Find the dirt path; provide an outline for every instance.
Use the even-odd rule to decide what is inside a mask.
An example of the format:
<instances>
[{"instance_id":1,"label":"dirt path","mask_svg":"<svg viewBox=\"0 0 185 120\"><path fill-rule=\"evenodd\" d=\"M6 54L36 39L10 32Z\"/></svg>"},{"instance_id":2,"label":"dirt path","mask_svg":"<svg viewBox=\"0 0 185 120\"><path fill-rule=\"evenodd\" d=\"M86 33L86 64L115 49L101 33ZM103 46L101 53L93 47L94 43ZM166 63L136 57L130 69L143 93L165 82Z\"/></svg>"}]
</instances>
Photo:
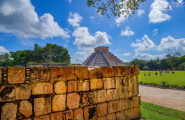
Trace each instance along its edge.
<instances>
[{"instance_id":1,"label":"dirt path","mask_svg":"<svg viewBox=\"0 0 185 120\"><path fill-rule=\"evenodd\" d=\"M185 111L185 91L176 90L166 89L152 87L142 86L140 85L139 87L139 91L141 98L142 101L155 104L157 105L164 106L170 108L179 110L184 111Z\"/></svg>"}]
</instances>

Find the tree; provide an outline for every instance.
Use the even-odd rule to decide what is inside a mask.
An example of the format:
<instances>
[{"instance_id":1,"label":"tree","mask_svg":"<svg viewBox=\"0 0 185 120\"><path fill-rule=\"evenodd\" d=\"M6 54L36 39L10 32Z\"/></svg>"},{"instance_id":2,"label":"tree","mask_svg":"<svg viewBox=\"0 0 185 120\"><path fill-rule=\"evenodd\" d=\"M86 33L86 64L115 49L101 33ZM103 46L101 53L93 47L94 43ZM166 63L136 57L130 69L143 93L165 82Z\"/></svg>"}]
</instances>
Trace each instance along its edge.
<instances>
[{"instance_id":1,"label":"tree","mask_svg":"<svg viewBox=\"0 0 185 120\"><path fill-rule=\"evenodd\" d=\"M171 67L172 70L175 66L177 69L177 67L179 63L179 61L180 53L175 53L174 55L168 54L166 56L168 65L172 66Z\"/></svg>"},{"instance_id":2,"label":"tree","mask_svg":"<svg viewBox=\"0 0 185 120\"><path fill-rule=\"evenodd\" d=\"M144 70L148 70L151 69L147 66L144 66L143 69Z\"/></svg>"}]
</instances>

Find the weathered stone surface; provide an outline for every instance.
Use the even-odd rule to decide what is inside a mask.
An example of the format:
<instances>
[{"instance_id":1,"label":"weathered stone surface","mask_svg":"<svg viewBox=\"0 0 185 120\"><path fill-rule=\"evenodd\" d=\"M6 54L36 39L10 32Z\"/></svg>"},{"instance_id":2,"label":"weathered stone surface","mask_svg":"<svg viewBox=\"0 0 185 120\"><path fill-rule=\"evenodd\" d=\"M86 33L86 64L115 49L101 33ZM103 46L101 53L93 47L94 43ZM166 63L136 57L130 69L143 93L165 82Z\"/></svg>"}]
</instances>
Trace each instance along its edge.
<instances>
[{"instance_id":1,"label":"weathered stone surface","mask_svg":"<svg viewBox=\"0 0 185 120\"><path fill-rule=\"evenodd\" d=\"M97 91L95 91L93 92L83 93L82 98L82 102L83 106L92 105L97 103L97 98L98 100L97 95Z\"/></svg>"},{"instance_id":2,"label":"weathered stone surface","mask_svg":"<svg viewBox=\"0 0 185 120\"><path fill-rule=\"evenodd\" d=\"M63 120L63 113L62 112L56 112L58 113L53 113L49 114L51 115L51 120Z\"/></svg>"},{"instance_id":3,"label":"weathered stone surface","mask_svg":"<svg viewBox=\"0 0 185 120\"><path fill-rule=\"evenodd\" d=\"M77 91L77 81L68 81L68 92L72 92Z\"/></svg>"},{"instance_id":4,"label":"weathered stone surface","mask_svg":"<svg viewBox=\"0 0 185 120\"><path fill-rule=\"evenodd\" d=\"M32 120L50 120L50 115L44 115L46 116L42 116L34 117L34 119Z\"/></svg>"},{"instance_id":5,"label":"weathered stone surface","mask_svg":"<svg viewBox=\"0 0 185 120\"><path fill-rule=\"evenodd\" d=\"M80 103L80 96L76 93L70 93L68 94L67 95L67 107L70 109L74 109L79 107Z\"/></svg>"},{"instance_id":6,"label":"weathered stone surface","mask_svg":"<svg viewBox=\"0 0 185 120\"><path fill-rule=\"evenodd\" d=\"M19 84L21 85L17 85L15 89L17 90L15 92L16 96L16 100L29 99L31 95L31 86L28 84Z\"/></svg>"},{"instance_id":7,"label":"weathered stone surface","mask_svg":"<svg viewBox=\"0 0 185 120\"><path fill-rule=\"evenodd\" d=\"M0 102L11 101L15 100L15 87L11 85L7 86L1 86L0 89L0 94L1 94L0 98Z\"/></svg>"},{"instance_id":8,"label":"weathered stone surface","mask_svg":"<svg viewBox=\"0 0 185 120\"><path fill-rule=\"evenodd\" d=\"M116 89L122 88L123 89L128 86L128 78L126 77L115 77L116 83Z\"/></svg>"},{"instance_id":9,"label":"weathered stone surface","mask_svg":"<svg viewBox=\"0 0 185 120\"><path fill-rule=\"evenodd\" d=\"M5 105L1 107L1 120L16 120L17 106L16 104L12 103L6 103Z\"/></svg>"},{"instance_id":10,"label":"weathered stone surface","mask_svg":"<svg viewBox=\"0 0 185 120\"><path fill-rule=\"evenodd\" d=\"M137 96L139 93L139 87L138 80L138 76L133 76L131 79L133 83L133 96Z\"/></svg>"},{"instance_id":11,"label":"weathered stone surface","mask_svg":"<svg viewBox=\"0 0 185 120\"><path fill-rule=\"evenodd\" d=\"M76 79L80 80L83 79L88 79L88 66L79 66L75 67L75 73Z\"/></svg>"},{"instance_id":12,"label":"weathered stone surface","mask_svg":"<svg viewBox=\"0 0 185 120\"><path fill-rule=\"evenodd\" d=\"M98 118L96 119L98 120L107 120L107 116L103 116Z\"/></svg>"},{"instance_id":13,"label":"weathered stone surface","mask_svg":"<svg viewBox=\"0 0 185 120\"><path fill-rule=\"evenodd\" d=\"M119 100L120 102L120 104L121 108L120 106L121 109L119 110L124 110L128 109L128 107L126 103L125 99L121 99L123 100Z\"/></svg>"},{"instance_id":14,"label":"weathered stone surface","mask_svg":"<svg viewBox=\"0 0 185 120\"><path fill-rule=\"evenodd\" d=\"M106 102L107 98L106 90L98 90L98 103L105 102Z\"/></svg>"},{"instance_id":15,"label":"weathered stone surface","mask_svg":"<svg viewBox=\"0 0 185 120\"><path fill-rule=\"evenodd\" d=\"M50 97L48 98L34 98L34 110L35 116L43 115L51 113L51 98Z\"/></svg>"},{"instance_id":16,"label":"weathered stone surface","mask_svg":"<svg viewBox=\"0 0 185 120\"><path fill-rule=\"evenodd\" d=\"M116 112L121 111L122 107L121 109L122 105L121 107L121 102L119 101L115 101L111 102L108 102L108 113L112 113Z\"/></svg>"},{"instance_id":17,"label":"weathered stone surface","mask_svg":"<svg viewBox=\"0 0 185 120\"><path fill-rule=\"evenodd\" d=\"M72 110L68 110L68 111L63 112L64 120L73 120L73 111Z\"/></svg>"},{"instance_id":18,"label":"weathered stone surface","mask_svg":"<svg viewBox=\"0 0 185 120\"><path fill-rule=\"evenodd\" d=\"M86 107L83 108L84 114L84 119L87 120L92 119L96 119L97 118L97 114L96 107L94 104L94 106L90 106Z\"/></svg>"},{"instance_id":19,"label":"weathered stone surface","mask_svg":"<svg viewBox=\"0 0 185 120\"><path fill-rule=\"evenodd\" d=\"M133 82L131 78L132 77L128 77L128 86L127 87L128 97L133 97L134 95L134 87Z\"/></svg>"},{"instance_id":20,"label":"weathered stone surface","mask_svg":"<svg viewBox=\"0 0 185 120\"><path fill-rule=\"evenodd\" d=\"M129 98L128 97L127 87L123 88L125 89L120 88L115 90L117 90L117 92L119 99Z\"/></svg>"},{"instance_id":21,"label":"weathered stone surface","mask_svg":"<svg viewBox=\"0 0 185 120\"><path fill-rule=\"evenodd\" d=\"M11 84L24 83L25 79L25 68L23 67L8 67L8 79L7 80L9 84Z\"/></svg>"},{"instance_id":22,"label":"weathered stone surface","mask_svg":"<svg viewBox=\"0 0 185 120\"><path fill-rule=\"evenodd\" d=\"M22 119L25 120L33 120L30 118L26 118L28 119Z\"/></svg>"},{"instance_id":23,"label":"weathered stone surface","mask_svg":"<svg viewBox=\"0 0 185 120\"><path fill-rule=\"evenodd\" d=\"M33 86L32 90L32 94L34 95L43 94L49 94L53 93L53 84L49 83L38 83L34 86Z\"/></svg>"},{"instance_id":24,"label":"weathered stone surface","mask_svg":"<svg viewBox=\"0 0 185 120\"><path fill-rule=\"evenodd\" d=\"M74 120L83 120L83 112L82 108L78 108L80 109L75 109L74 112Z\"/></svg>"},{"instance_id":25,"label":"weathered stone surface","mask_svg":"<svg viewBox=\"0 0 185 120\"><path fill-rule=\"evenodd\" d=\"M135 107L134 109L133 107L134 114L134 118L141 118L141 112L140 107Z\"/></svg>"},{"instance_id":26,"label":"weathered stone surface","mask_svg":"<svg viewBox=\"0 0 185 120\"><path fill-rule=\"evenodd\" d=\"M44 80L49 80L50 78L50 72L48 68L46 67L33 67L31 68L30 69L30 80L35 80L39 81Z\"/></svg>"},{"instance_id":27,"label":"weathered stone surface","mask_svg":"<svg viewBox=\"0 0 185 120\"><path fill-rule=\"evenodd\" d=\"M96 69L89 70L89 78L92 79L101 78L102 77L102 73L101 68L94 68Z\"/></svg>"},{"instance_id":28,"label":"weathered stone surface","mask_svg":"<svg viewBox=\"0 0 185 120\"><path fill-rule=\"evenodd\" d=\"M134 107L133 98L128 98L130 99L125 99L125 107L128 108L133 108Z\"/></svg>"},{"instance_id":29,"label":"weathered stone surface","mask_svg":"<svg viewBox=\"0 0 185 120\"><path fill-rule=\"evenodd\" d=\"M2 68L0 66L0 84L2 84Z\"/></svg>"},{"instance_id":30,"label":"weathered stone surface","mask_svg":"<svg viewBox=\"0 0 185 120\"><path fill-rule=\"evenodd\" d=\"M113 114L108 114L107 116L107 120L116 120L116 116L115 113L111 113Z\"/></svg>"},{"instance_id":31,"label":"weathered stone surface","mask_svg":"<svg viewBox=\"0 0 185 120\"><path fill-rule=\"evenodd\" d=\"M97 107L97 111L98 117L100 117L106 115L107 115L107 103L102 103L104 104L98 104Z\"/></svg>"},{"instance_id":32,"label":"weathered stone surface","mask_svg":"<svg viewBox=\"0 0 185 120\"><path fill-rule=\"evenodd\" d=\"M105 89L115 88L115 82L114 77L110 78L103 78L104 88Z\"/></svg>"},{"instance_id":33,"label":"weathered stone surface","mask_svg":"<svg viewBox=\"0 0 185 120\"><path fill-rule=\"evenodd\" d=\"M114 75L118 77L119 76L126 76L127 74L126 70L126 66L113 66L114 71Z\"/></svg>"},{"instance_id":34,"label":"weathered stone surface","mask_svg":"<svg viewBox=\"0 0 185 120\"><path fill-rule=\"evenodd\" d=\"M140 106L141 105L141 101L140 96L136 96L138 97L133 97L133 106L136 107Z\"/></svg>"},{"instance_id":35,"label":"weathered stone surface","mask_svg":"<svg viewBox=\"0 0 185 120\"><path fill-rule=\"evenodd\" d=\"M140 72L139 71L139 66L133 66L134 74L134 75L138 76Z\"/></svg>"},{"instance_id":36,"label":"weathered stone surface","mask_svg":"<svg viewBox=\"0 0 185 120\"><path fill-rule=\"evenodd\" d=\"M89 80L79 80L78 83L78 91L89 91Z\"/></svg>"},{"instance_id":37,"label":"weathered stone surface","mask_svg":"<svg viewBox=\"0 0 185 120\"><path fill-rule=\"evenodd\" d=\"M116 115L117 120L128 120L128 119L126 115L126 114L123 113L125 112L117 112Z\"/></svg>"},{"instance_id":38,"label":"weathered stone surface","mask_svg":"<svg viewBox=\"0 0 185 120\"><path fill-rule=\"evenodd\" d=\"M66 106L66 94L61 94L63 95L56 95L53 97L52 104L52 111L54 112L58 111L62 111L65 110Z\"/></svg>"},{"instance_id":39,"label":"weathered stone surface","mask_svg":"<svg viewBox=\"0 0 185 120\"><path fill-rule=\"evenodd\" d=\"M90 89L102 89L103 87L102 79L90 79Z\"/></svg>"},{"instance_id":40,"label":"weathered stone surface","mask_svg":"<svg viewBox=\"0 0 185 120\"><path fill-rule=\"evenodd\" d=\"M51 80L73 80L74 78L74 67L51 67L49 68L51 72Z\"/></svg>"},{"instance_id":41,"label":"weathered stone surface","mask_svg":"<svg viewBox=\"0 0 185 120\"><path fill-rule=\"evenodd\" d=\"M133 76L134 74L134 67L132 66L126 66L125 72L126 70L126 75Z\"/></svg>"},{"instance_id":42,"label":"weathered stone surface","mask_svg":"<svg viewBox=\"0 0 185 120\"><path fill-rule=\"evenodd\" d=\"M26 117L28 117L32 115L32 104L26 100L25 101L21 101L20 103L19 112L25 116Z\"/></svg>"},{"instance_id":43,"label":"weathered stone surface","mask_svg":"<svg viewBox=\"0 0 185 120\"><path fill-rule=\"evenodd\" d=\"M108 67L105 66L100 68L102 69L102 76L103 78L107 78L114 77L114 69L113 71L112 67L106 66Z\"/></svg>"},{"instance_id":44,"label":"weathered stone surface","mask_svg":"<svg viewBox=\"0 0 185 120\"><path fill-rule=\"evenodd\" d=\"M66 93L67 92L67 88L66 81L58 81L60 82L56 82L54 86L55 92L55 93L60 94Z\"/></svg>"},{"instance_id":45,"label":"weathered stone surface","mask_svg":"<svg viewBox=\"0 0 185 120\"><path fill-rule=\"evenodd\" d=\"M107 101L118 100L119 98L118 94L116 89L109 89L111 90L107 90Z\"/></svg>"},{"instance_id":46,"label":"weathered stone surface","mask_svg":"<svg viewBox=\"0 0 185 120\"><path fill-rule=\"evenodd\" d=\"M125 113L128 119L134 119L134 114L135 116L134 111L134 109L132 108L130 109L125 110Z\"/></svg>"}]
</instances>

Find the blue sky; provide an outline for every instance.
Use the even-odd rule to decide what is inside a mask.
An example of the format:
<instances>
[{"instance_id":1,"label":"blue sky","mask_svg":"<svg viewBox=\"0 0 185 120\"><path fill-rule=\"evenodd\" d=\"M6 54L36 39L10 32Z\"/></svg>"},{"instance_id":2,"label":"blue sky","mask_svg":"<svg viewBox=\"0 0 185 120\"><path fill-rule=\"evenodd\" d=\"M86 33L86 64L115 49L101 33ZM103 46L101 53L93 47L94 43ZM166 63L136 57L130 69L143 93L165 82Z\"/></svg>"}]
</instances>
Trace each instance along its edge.
<instances>
[{"instance_id":1,"label":"blue sky","mask_svg":"<svg viewBox=\"0 0 185 120\"><path fill-rule=\"evenodd\" d=\"M87 0L55 0L51 1L43 0L0 0L0 55L10 51L14 52L18 50L33 49L33 44L36 43L41 46L44 46L48 43L57 44L68 49L72 63L82 63L93 51L96 46L108 46L110 51L123 61L126 62L130 61L136 58L147 60L159 58L164 58L166 54L178 52L185 56L185 6L178 6L171 0L170 9L168 10L163 8L169 4L164 0L148 0L140 5L138 10L128 18L124 18L124 16L107 18L107 17L96 13L96 8L86 6Z\"/></svg>"}]
</instances>

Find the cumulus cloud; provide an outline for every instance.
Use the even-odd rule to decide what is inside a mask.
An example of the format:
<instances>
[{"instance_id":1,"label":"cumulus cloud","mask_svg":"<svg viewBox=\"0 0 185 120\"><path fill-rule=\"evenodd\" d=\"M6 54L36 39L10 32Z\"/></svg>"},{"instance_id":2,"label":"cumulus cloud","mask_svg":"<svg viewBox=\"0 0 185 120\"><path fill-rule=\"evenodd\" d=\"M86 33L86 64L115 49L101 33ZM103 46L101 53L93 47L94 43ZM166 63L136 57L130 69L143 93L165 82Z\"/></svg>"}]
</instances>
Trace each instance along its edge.
<instances>
[{"instance_id":1,"label":"cumulus cloud","mask_svg":"<svg viewBox=\"0 0 185 120\"><path fill-rule=\"evenodd\" d=\"M134 56L134 58L137 58L143 60L151 60L158 59L156 58L162 59L166 57L166 54L156 55L151 55L147 53L136 53Z\"/></svg>"},{"instance_id":2,"label":"cumulus cloud","mask_svg":"<svg viewBox=\"0 0 185 120\"><path fill-rule=\"evenodd\" d=\"M185 55L185 38L176 39L170 36L166 37L168 38L162 38L161 41L160 45L156 48L158 49L156 50L161 51L173 53L178 52L182 55Z\"/></svg>"},{"instance_id":3,"label":"cumulus cloud","mask_svg":"<svg viewBox=\"0 0 185 120\"><path fill-rule=\"evenodd\" d=\"M145 10L140 9L138 10L137 11L137 16L139 17L146 12L145 11Z\"/></svg>"},{"instance_id":4,"label":"cumulus cloud","mask_svg":"<svg viewBox=\"0 0 185 120\"><path fill-rule=\"evenodd\" d=\"M126 53L121 54L124 56L130 56L130 52L128 52Z\"/></svg>"},{"instance_id":5,"label":"cumulus cloud","mask_svg":"<svg viewBox=\"0 0 185 120\"><path fill-rule=\"evenodd\" d=\"M153 35L157 35L158 33L158 29L154 29L153 31Z\"/></svg>"},{"instance_id":6,"label":"cumulus cloud","mask_svg":"<svg viewBox=\"0 0 185 120\"><path fill-rule=\"evenodd\" d=\"M134 32L129 28L131 27L126 27L126 30L125 31L121 31L121 34L119 35L124 36L130 36L134 35Z\"/></svg>"},{"instance_id":7,"label":"cumulus cloud","mask_svg":"<svg viewBox=\"0 0 185 120\"><path fill-rule=\"evenodd\" d=\"M53 37L60 36L65 38L69 38L68 32L66 31L58 25L58 23L54 21L54 17L50 14L46 13L39 17L35 10L34 6L30 3L30 0L2 0L0 6L0 32L7 33L12 33L17 36L25 38L35 38L39 37L43 39L44 39L47 37Z\"/></svg>"},{"instance_id":8,"label":"cumulus cloud","mask_svg":"<svg viewBox=\"0 0 185 120\"><path fill-rule=\"evenodd\" d=\"M152 40L150 40L146 34L145 34L142 39L144 41L142 42L137 39L136 38L136 43L131 43L132 48L133 47L137 47L138 48L134 50L135 52L144 51L148 51L154 48L155 46L155 45Z\"/></svg>"},{"instance_id":9,"label":"cumulus cloud","mask_svg":"<svg viewBox=\"0 0 185 120\"><path fill-rule=\"evenodd\" d=\"M118 26L123 22L126 21L128 16L126 17L122 15L120 17L116 18L116 22Z\"/></svg>"},{"instance_id":10,"label":"cumulus cloud","mask_svg":"<svg viewBox=\"0 0 185 120\"><path fill-rule=\"evenodd\" d=\"M9 53L9 51L2 46L0 46L0 56L2 54Z\"/></svg>"},{"instance_id":11,"label":"cumulus cloud","mask_svg":"<svg viewBox=\"0 0 185 120\"><path fill-rule=\"evenodd\" d=\"M68 21L73 27L77 27L80 26L79 22L84 18L77 13L74 13L70 12L69 15Z\"/></svg>"},{"instance_id":12,"label":"cumulus cloud","mask_svg":"<svg viewBox=\"0 0 185 120\"><path fill-rule=\"evenodd\" d=\"M94 16L90 16L90 19L94 19L96 17Z\"/></svg>"},{"instance_id":13,"label":"cumulus cloud","mask_svg":"<svg viewBox=\"0 0 185 120\"><path fill-rule=\"evenodd\" d=\"M91 54L86 52L86 51L77 51L72 57L72 61L70 62L80 64L86 59L87 59L87 57Z\"/></svg>"},{"instance_id":14,"label":"cumulus cloud","mask_svg":"<svg viewBox=\"0 0 185 120\"><path fill-rule=\"evenodd\" d=\"M154 0L154 1L151 5L150 7L149 20L150 23L158 23L166 21L171 19L171 16L167 14L163 13L168 10L166 9L169 5L169 9L171 9L171 5L170 7L169 4L166 0Z\"/></svg>"}]
</instances>

